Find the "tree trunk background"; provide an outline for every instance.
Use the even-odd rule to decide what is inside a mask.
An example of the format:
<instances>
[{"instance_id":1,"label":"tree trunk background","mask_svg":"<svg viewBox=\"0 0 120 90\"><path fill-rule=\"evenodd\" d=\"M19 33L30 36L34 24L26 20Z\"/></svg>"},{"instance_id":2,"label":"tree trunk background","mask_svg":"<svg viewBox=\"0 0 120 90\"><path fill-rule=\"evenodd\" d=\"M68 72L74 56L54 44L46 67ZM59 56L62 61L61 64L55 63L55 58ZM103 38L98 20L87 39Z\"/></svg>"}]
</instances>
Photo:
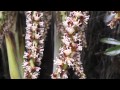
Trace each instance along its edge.
<instances>
[{"instance_id":1,"label":"tree trunk background","mask_svg":"<svg viewBox=\"0 0 120 90\"><path fill-rule=\"evenodd\" d=\"M120 26L117 27L113 30L112 30L107 26L105 24L103 21L104 21L104 17L106 13L105 11L91 11L90 14L91 16L89 22L88 27L86 31L86 35L87 43L88 47L84 49L83 53L82 57L83 55L82 61L83 59L84 70L86 75L88 79L120 79L120 71L119 66L120 68L120 64L119 60L120 62L119 56L112 57L104 55L103 54L102 52L106 49L112 45L110 45L101 43L100 40L101 38L108 37L114 38L119 40L120 39L119 35L120 37L120 31L119 33ZM97 16L101 16L102 17L97 17ZM93 18L95 19L92 19Z\"/></svg>"}]
</instances>

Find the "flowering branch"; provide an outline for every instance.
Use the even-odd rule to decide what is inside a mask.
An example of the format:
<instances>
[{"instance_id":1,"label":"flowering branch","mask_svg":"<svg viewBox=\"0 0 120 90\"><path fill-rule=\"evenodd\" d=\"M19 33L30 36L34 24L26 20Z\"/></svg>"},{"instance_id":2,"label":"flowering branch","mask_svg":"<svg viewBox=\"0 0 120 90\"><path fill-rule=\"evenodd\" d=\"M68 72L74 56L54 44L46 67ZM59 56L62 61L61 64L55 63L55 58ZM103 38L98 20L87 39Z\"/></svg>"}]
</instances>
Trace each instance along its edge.
<instances>
[{"instance_id":1,"label":"flowering branch","mask_svg":"<svg viewBox=\"0 0 120 90\"><path fill-rule=\"evenodd\" d=\"M107 26L108 26L112 29L114 29L117 25L120 20L120 11L111 11L111 14L114 14L114 16L110 22L109 22Z\"/></svg>"},{"instance_id":2,"label":"flowering branch","mask_svg":"<svg viewBox=\"0 0 120 90\"><path fill-rule=\"evenodd\" d=\"M59 55L55 61L55 62L53 63L57 65L57 67L55 71L51 76L52 79L67 79L68 77L68 70L69 68L73 68L73 71L74 69L76 75L79 76L80 79L84 79L85 77L85 73L84 75L82 63L80 60L80 57L83 46L83 40L82 42L83 37L82 33L84 30L87 24L88 18L89 20L89 15L87 15L87 12L75 11L69 13L71 14L64 20L62 24L60 22L57 29L58 29L62 34L61 38L62 44L59 50L60 50Z\"/></svg>"},{"instance_id":3,"label":"flowering branch","mask_svg":"<svg viewBox=\"0 0 120 90\"><path fill-rule=\"evenodd\" d=\"M41 60L43 56L44 47L44 43L46 36L47 32L49 28L51 16L51 13L47 11L41 12L43 11L27 11L25 12L26 18L26 31L25 42L26 44L25 48L26 46L26 52L25 50L23 58L25 59L23 63L24 73L24 78L29 79L37 79L40 72L39 73L41 62Z\"/></svg>"}]
</instances>

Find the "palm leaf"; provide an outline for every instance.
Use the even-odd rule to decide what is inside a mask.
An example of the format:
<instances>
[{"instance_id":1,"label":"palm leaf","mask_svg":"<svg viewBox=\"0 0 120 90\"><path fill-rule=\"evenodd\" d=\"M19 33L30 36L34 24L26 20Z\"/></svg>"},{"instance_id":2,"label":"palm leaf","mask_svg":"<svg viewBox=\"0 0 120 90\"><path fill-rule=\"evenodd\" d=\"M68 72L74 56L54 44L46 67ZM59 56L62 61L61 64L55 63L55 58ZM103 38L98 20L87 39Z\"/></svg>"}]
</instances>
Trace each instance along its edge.
<instances>
[{"instance_id":1,"label":"palm leaf","mask_svg":"<svg viewBox=\"0 0 120 90\"><path fill-rule=\"evenodd\" d=\"M105 54L104 52L105 55L114 56L120 54L120 46L116 46L114 47L113 47L106 49Z\"/></svg>"},{"instance_id":2,"label":"palm leaf","mask_svg":"<svg viewBox=\"0 0 120 90\"><path fill-rule=\"evenodd\" d=\"M17 57L15 48L16 47L14 42L15 42L14 38L10 37L12 36L15 37L11 34L13 33L9 34L11 33L7 33L5 36L6 45L7 49L8 59L9 67L10 75L11 79L20 79L21 77L20 72L16 58L17 59L16 55Z\"/></svg>"},{"instance_id":3,"label":"palm leaf","mask_svg":"<svg viewBox=\"0 0 120 90\"><path fill-rule=\"evenodd\" d=\"M100 42L109 44L116 45L120 45L120 41L117 40L112 38L104 38L100 40Z\"/></svg>"}]
</instances>

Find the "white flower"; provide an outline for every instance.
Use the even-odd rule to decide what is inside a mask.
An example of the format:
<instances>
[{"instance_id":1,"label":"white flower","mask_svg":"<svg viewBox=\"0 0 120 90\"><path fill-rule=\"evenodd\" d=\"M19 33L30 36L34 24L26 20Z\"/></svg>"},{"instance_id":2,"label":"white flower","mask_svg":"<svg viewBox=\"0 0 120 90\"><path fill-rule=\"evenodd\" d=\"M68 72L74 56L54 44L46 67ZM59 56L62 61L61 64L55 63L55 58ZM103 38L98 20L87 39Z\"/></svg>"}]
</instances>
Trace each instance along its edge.
<instances>
[{"instance_id":1,"label":"white flower","mask_svg":"<svg viewBox=\"0 0 120 90\"><path fill-rule=\"evenodd\" d=\"M77 11L75 13L74 11L74 15L77 17L79 17L83 14L82 13Z\"/></svg>"},{"instance_id":2,"label":"white flower","mask_svg":"<svg viewBox=\"0 0 120 90\"><path fill-rule=\"evenodd\" d=\"M32 26L32 23L28 22L26 22L27 28L26 26L26 30L30 30Z\"/></svg>"},{"instance_id":3,"label":"white flower","mask_svg":"<svg viewBox=\"0 0 120 90\"><path fill-rule=\"evenodd\" d=\"M32 26L32 31L36 31L38 27L38 24L37 23L33 23Z\"/></svg>"},{"instance_id":4,"label":"white flower","mask_svg":"<svg viewBox=\"0 0 120 90\"><path fill-rule=\"evenodd\" d=\"M68 77L66 73L64 73L62 77L63 79L67 79Z\"/></svg>"},{"instance_id":5,"label":"white flower","mask_svg":"<svg viewBox=\"0 0 120 90\"><path fill-rule=\"evenodd\" d=\"M73 35L75 36L72 36L75 42L78 40L78 39L77 35Z\"/></svg>"},{"instance_id":6,"label":"white flower","mask_svg":"<svg viewBox=\"0 0 120 90\"><path fill-rule=\"evenodd\" d=\"M30 30L26 30L26 34L31 34L32 32Z\"/></svg>"},{"instance_id":7,"label":"white flower","mask_svg":"<svg viewBox=\"0 0 120 90\"><path fill-rule=\"evenodd\" d=\"M26 23L26 25L30 24L32 22L32 18L29 16L27 16Z\"/></svg>"},{"instance_id":8,"label":"white flower","mask_svg":"<svg viewBox=\"0 0 120 90\"><path fill-rule=\"evenodd\" d=\"M37 79L37 75L32 75L32 79Z\"/></svg>"},{"instance_id":9,"label":"white flower","mask_svg":"<svg viewBox=\"0 0 120 90\"><path fill-rule=\"evenodd\" d=\"M44 42L44 39L43 39L38 42L41 44L45 43Z\"/></svg>"},{"instance_id":10,"label":"white flower","mask_svg":"<svg viewBox=\"0 0 120 90\"><path fill-rule=\"evenodd\" d=\"M72 59L68 57L67 56L66 61L69 66L73 66L72 61Z\"/></svg>"},{"instance_id":11,"label":"white flower","mask_svg":"<svg viewBox=\"0 0 120 90\"><path fill-rule=\"evenodd\" d=\"M62 65L63 62L61 61L63 60L57 59L54 61L56 65Z\"/></svg>"},{"instance_id":12,"label":"white flower","mask_svg":"<svg viewBox=\"0 0 120 90\"><path fill-rule=\"evenodd\" d=\"M41 59L43 58L40 57L38 58L37 58L36 62L41 63Z\"/></svg>"},{"instance_id":13,"label":"white flower","mask_svg":"<svg viewBox=\"0 0 120 90\"><path fill-rule=\"evenodd\" d=\"M57 73L53 73L52 75L51 73L51 78L54 79L58 78L57 77Z\"/></svg>"},{"instance_id":14,"label":"white flower","mask_svg":"<svg viewBox=\"0 0 120 90\"><path fill-rule=\"evenodd\" d=\"M30 40L31 38L30 39L31 35L30 34L26 34L25 38L26 40Z\"/></svg>"},{"instance_id":15,"label":"white flower","mask_svg":"<svg viewBox=\"0 0 120 90\"><path fill-rule=\"evenodd\" d=\"M35 39L39 39L40 37L40 33L36 34L35 35Z\"/></svg>"},{"instance_id":16,"label":"white flower","mask_svg":"<svg viewBox=\"0 0 120 90\"><path fill-rule=\"evenodd\" d=\"M66 21L63 22L64 27L68 27L68 22Z\"/></svg>"},{"instance_id":17,"label":"white flower","mask_svg":"<svg viewBox=\"0 0 120 90\"><path fill-rule=\"evenodd\" d=\"M79 26L79 22L77 21L75 21L73 22L74 26Z\"/></svg>"},{"instance_id":18,"label":"white flower","mask_svg":"<svg viewBox=\"0 0 120 90\"><path fill-rule=\"evenodd\" d=\"M39 30L40 30L40 34L44 33L45 29L46 28L40 27Z\"/></svg>"},{"instance_id":19,"label":"white flower","mask_svg":"<svg viewBox=\"0 0 120 90\"><path fill-rule=\"evenodd\" d=\"M75 30L74 29L74 28L69 27L71 28L67 27L66 30L69 34L73 34Z\"/></svg>"},{"instance_id":20,"label":"white flower","mask_svg":"<svg viewBox=\"0 0 120 90\"><path fill-rule=\"evenodd\" d=\"M39 67L37 67L35 68L38 73L41 68Z\"/></svg>"},{"instance_id":21,"label":"white flower","mask_svg":"<svg viewBox=\"0 0 120 90\"><path fill-rule=\"evenodd\" d=\"M24 54L23 58L27 59L27 58L29 54L26 52L24 52Z\"/></svg>"},{"instance_id":22,"label":"white flower","mask_svg":"<svg viewBox=\"0 0 120 90\"><path fill-rule=\"evenodd\" d=\"M24 69L29 63L30 62L24 61L22 66L23 66Z\"/></svg>"},{"instance_id":23,"label":"white flower","mask_svg":"<svg viewBox=\"0 0 120 90\"><path fill-rule=\"evenodd\" d=\"M78 46L78 50L82 51L82 46Z\"/></svg>"},{"instance_id":24,"label":"white flower","mask_svg":"<svg viewBox=\"0 0 120 90\"><path fill-rule=\"evenodd\" d=\"M107 26L108 26L112 29L115 28L116 25L115 24L112 20Z\"/></svg>"},{"instance_id":25,"label":"white flower","mask_svg":"<svg viewBox=\"0 0 120 90\"><path fill-rule=\"evenodd\" d=\"M26 66L27 71L31 72L32 69L31 66Z\"/></svg>"},{"instance_id":26,"label":"white flower","mask_svg":"<svg viewBox=\"0 0 120 90\"><path fill-rule=\"evenodd\" d=\"M62 47L59 48L60 51L64 51L64 48Z\"/></svg>"},{"instance_id":27,"label":"white flower","mask_svg":"<svg viewBox=\"0 0 120 90\"><path fill-rule=\"evenodd\" d=\"M42 21L43 22L39 22L40 27L44 28L45 26L44 22Z\"/></svg>"},{"instance_id":28,"label":"white flower","mask_svg":"<svg viewBox=\"0 0 120 90\"><path fill-rule=\"evenodd\" d=\"M60 75L58 75L57 78L60 79L61 79Z\"/></svg>"},{"instance_id":29,"label":"white flower","mask_svg":"<svg viewBox=\"0 0 120 90\"><path fill-rule=\"evenodd\" d=\"M64 35L62 41L62 42L68 46L70 45L70 43Z\"/></svg>"},{"instance_id":30,"label":"white flower","mask_svg":"<svg viewBox=\"0 0 120 90\"><path fill-rule=\"evenodd\" d=\"M71 54L72 50L70 49L66 49L68 50L64 50L65 55L67 55L67 56Z\"/></svg>"},{"instance_id":31,"label":"white flower","mask_svg":"<svg viewBox=\"0 0 120 90\"><path fill-rule=\"evenodd\" d=\"M41 12L40 15L41 19L42 18L44 14Z\"/></svg>"},{"instance_id":32,"label":"white flower","mask_svg":"<svg viewBox=\"0 0 120 90\"><path fill-rule=\"evenodd\" d=\"M32 79L37 79L38 75L38 73L34 72L32 75Z\"/></svg>"},{"instance_id":33,"label":"white flower","mask_svg":"<svg viewBox=\"0 0 120 90\"><path fill-rule=\"evenodd\" d=\"M32 42L28 41L26 41L26 46L24 46L28 48L32 46Z\"/></svg>"},{"instance_id":34,"label":"white flower","mask_svg":"<svg viewBox=\"0 0 120 90\"><path fill-rule=\"evenodd\" d=\"M43 57L43 52L40 52L40 56Z\"/></svg>"},{"instance_id":35,"label":"white flower","mask_svg":"<svg viewBox=\"0 0 120 90\"><path fill-rule=\"evenodd\" d=\"M41 16L37 14L39 13L36 11L35 12L34 10L33 15L34 20L38 21L39 20Z\"/></svg>"},{"instance_id":36,"label":"white flower","mask_svg":"<svg viewBox=\"0 0 120 90\"><path fill-rule=\"evenodd\" d=\"M25 71L24 73L24 78L27 79L27 75L28 75Z\"/></svg>"},{"instance_id":37,"label":"white flower","mask_svg":"<svg viewBox=\"0 0 120 90\"><path fill-rule=\"evenodd\" d=\"M38 58L39 54L40 53L33 52L31 55L34 59L37 58Z\"/></svg>"},{"instance_id":38,"label":"white flower","mask_svg":"<svg viewBox=\"0 0 120 90\"><path fill-rule=\"evenodd\" d=\"M57 68L57 72L60 73L61 73L61 68L59 68L61 67Z\"/></svg>"},{"instance_id":39,"label":"white flower","mask_svg":"<svg viewBox=\"0 0 120 90\"><path fill-rule=\"evenodd\" d=\"M71 17L66 17L66 21L68 22L73 20L72 19Z\"/></svg>"},{"instance_id":40,"label":"white flower","mask_svg":"<svg viewBox=\"0 0 120 90\"><path fill-rule=\"evenodd\" d=\"M85 20L87 23L88 19L89 21L90 15L86 16L85 15Z\"/></svg>"},{"instance_id":41,"label":"white flower","mask_svg":"<svg viewBox=\"0 0 120 90\"><path fill-rule=\"evenodd\" d=\"M24 13L29 14L33 13L31 12L33 11L27 11Z\"/></svg>"},{"instance_id":42,"label":"white flower","mask_svg":"<svg viewBox=\"0 0 120 90\"><path fill-rule=\"evenodd\" d=\"M45 49L40 49L40 52L43 52L44 50Z\"/></svg>"}]
</instances>

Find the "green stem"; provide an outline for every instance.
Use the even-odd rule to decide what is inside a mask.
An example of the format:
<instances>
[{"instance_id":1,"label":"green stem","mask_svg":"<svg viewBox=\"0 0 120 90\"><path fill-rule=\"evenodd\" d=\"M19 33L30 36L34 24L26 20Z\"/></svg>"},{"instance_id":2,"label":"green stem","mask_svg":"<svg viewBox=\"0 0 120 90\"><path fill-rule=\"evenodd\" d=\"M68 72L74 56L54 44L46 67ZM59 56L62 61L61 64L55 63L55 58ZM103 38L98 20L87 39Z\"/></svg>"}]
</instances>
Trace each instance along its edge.
<instances>
[{"instance_id":1,"label":"green stem","mask_svg":"<svg viewBox=\"0 0 120 90\"><path fill-rule=\"evenodd\" d=\"M17 60L16 56L15 47L14 46L16 45L13 44L13 40L10 36L10 34L5 34L5 38L7 51L8 57L9 68L10 74L11 79L21 79L21 77L18 66L17 62L16 58Z\"/></svg>"}]
</instances>

